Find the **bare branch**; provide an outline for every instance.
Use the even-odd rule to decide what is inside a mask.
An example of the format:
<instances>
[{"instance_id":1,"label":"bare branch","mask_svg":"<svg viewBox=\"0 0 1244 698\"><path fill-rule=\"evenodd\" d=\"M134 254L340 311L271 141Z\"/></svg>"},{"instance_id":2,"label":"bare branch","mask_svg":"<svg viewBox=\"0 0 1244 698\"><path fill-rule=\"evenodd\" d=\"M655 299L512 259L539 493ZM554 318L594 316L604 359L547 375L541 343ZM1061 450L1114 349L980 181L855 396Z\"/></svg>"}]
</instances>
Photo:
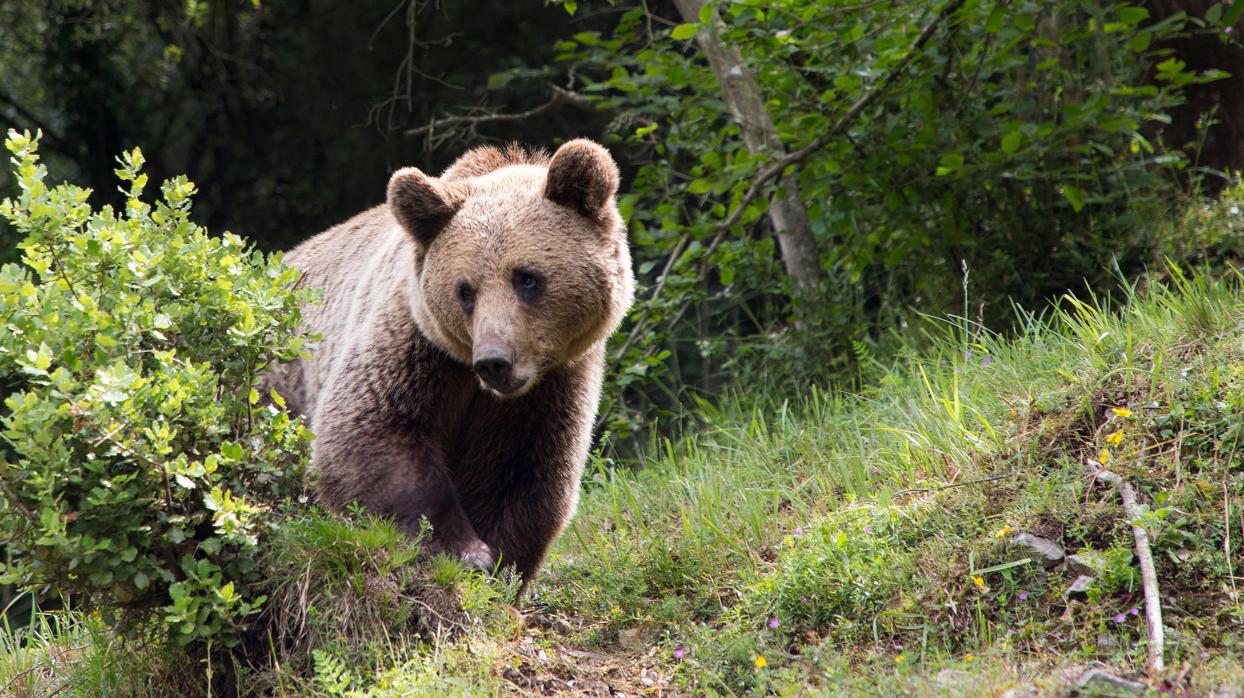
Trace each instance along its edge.
<instances>
[{"instance_id":1,"label":"bare branch","mask_svg":"<svg viewBox=\"0 0 1244 698\"><path fill-rule=\"evenodd\" d=\"M389 12L376 28L368 39L367 46L368 51L373 50L376 39L380 33L384 28L406 5L407 0L400 0L396 6Z\"/></svg>"},{"instance_id":2,"label":"bare branch","mask_svg":"<svg viewBox=\"0 0 1244 698\"><path fill-rule=\"evenodd\" d=\"M381 31L404 9L404 24L406 31L406 46L405 53L396 70L389 96L369 109L365 125L373 124L387 136L400 128L395 122L399 107L404 104L407 112L412 112L414 96L414 78L417 76L452 89L460 88L447 82L443 77L427 73L417 68L416 49L437 46L446 46L459 35L453 32L434 39L419 39L417 18L426 6L424 0L400 0L377 26L368 40L367 47L370 51ZM385 122L382 127L381 121L382 115Z\"/></svg>"},{"instance_id":3,"label":"bare branch","mask_svg":"<svg viewBox=\"0 0 1244 698\"><path fill-rule=\"evenodd\" d=\"M1112 484L1118 492L1125 515L1131 524L1134 541L1134 547L1141 574L1145 606L1147 645L1147 657L1146 667L1150 677L1157 677L1164 669L1164 630L1162 622L1161 600L1157 577L1147 531L1141 523L1142 514L1134 489L1129 482L1118 475L1099 467L1091 460L1086 460L1086 467L1095 478ZM1141 453L1145 449L1142 443Z\"/></svg>"},{"instance_id":4,"label":"bare branch","mask_svg":"<svg viewBox=\"0 0 1244 698\"><path fill-rule=\"evenodd\" d=\"M667 282L673 265L682 253L689 240L688 235L683 235L670 253L664 266L658 277L658 282L652 293L652 299L659 297ZM637 333L631 332L626 338L623 343L615 352L614 356L615 360L621 357L638 337ZM637 326L643 324L651 313L651 304L644 308L643 314L636 322Z\"/></svg>"},{"instance_id":5,"label":"bare branch","mask_svg":"<svg viewBox=\"0 0 1244 698\"><path fill-rule=\"evenodd\" d=\"M1150 678L1157 678L1164 670L1164 631L1161 612L1161 601L1156 572L1147 531L1142 524L1142 511L1137 501L1135 490L1124 478L1105 469L1102 464L1088 457L1085 461L1085 467L1094 478L1112 484L1119 494L1124 513L1132 527L1135 554L1140 568L1145 605L1147 644L1147 656L1146 668ZM1094 440L1098 441L1102 432L1112 423L1108 420L1098 427ZM1141 440L1138 457L1143 457L1148 447L1146 440Z\"/></svg>"},{"instance_id":6,"label":"bare branch","mask_svg":"<svg viewBox=\"0 0 1244 698\"><path fill-rule=\"evenodd\" d=\"M12 97L6 93L0 91L0 102L9 106L13 109L17 116L27 121L37 129L42 132L45 141L49 141L55 144L62 144L63 141L55 130L50 127L46 122L40 119L18 102Z\"/></svg>"},{"instance_id":7,"label":"bare branch","mask_svg":"<svg viewBox=\"0 0 1244 698\"><path fill-rule=\"evenodd\" d=\"M482 124L490 123L522 121L539 115L561 104L572 104L585 107L590 106L590 102L583 96L553 85L551 98L542 104L522 112L512 113L497 113L451 116L435 120L426 125L405 131L405 135L414 136L431 135L440 130L466 126L472 128Z\"/></svg>"}]
</instances>

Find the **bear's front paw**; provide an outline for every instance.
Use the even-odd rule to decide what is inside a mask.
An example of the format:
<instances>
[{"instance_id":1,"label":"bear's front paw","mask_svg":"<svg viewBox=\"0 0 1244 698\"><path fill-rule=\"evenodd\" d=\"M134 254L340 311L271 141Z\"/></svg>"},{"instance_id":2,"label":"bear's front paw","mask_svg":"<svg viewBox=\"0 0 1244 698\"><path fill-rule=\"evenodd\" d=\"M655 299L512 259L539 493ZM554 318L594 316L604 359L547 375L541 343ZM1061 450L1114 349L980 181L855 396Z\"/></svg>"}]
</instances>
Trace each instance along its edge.
<instances>
[{"instance_id":1,"label":"bear's front paw","mask_svg":"<svg viewBox=\"0 0 1244 698\"><path fill-rule=\"evenodd\" d=\"M476 539L475 540L446 543L435 541L428 547L430 553L437 554L443 554L456 557L469 567L483 571L492 571L495 566L496 559L494 551L483 541Z\"/></svg>"},{"instance_id":2,"label":"bear's front paw","mask_svg":"<svg viewBox=\"0 0 1244 698\"><path fill-rule=\"evenodd\" d=\"M494 569L496 561L495 553L487 544L482 541L476 540L465 547L459 554L461 560L470 567L484 571L490 572Z\"/></svg>"}]
</instances>

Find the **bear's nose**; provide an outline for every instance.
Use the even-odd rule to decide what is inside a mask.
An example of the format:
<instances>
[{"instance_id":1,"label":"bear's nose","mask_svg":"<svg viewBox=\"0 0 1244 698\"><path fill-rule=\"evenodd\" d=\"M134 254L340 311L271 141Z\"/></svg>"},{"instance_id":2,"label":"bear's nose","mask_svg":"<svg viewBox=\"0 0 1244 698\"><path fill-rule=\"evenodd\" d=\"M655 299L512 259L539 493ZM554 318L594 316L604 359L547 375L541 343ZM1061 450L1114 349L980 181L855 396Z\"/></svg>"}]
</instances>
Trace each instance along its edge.
<instances>
[{"instance_id":1,"label":"bear's nose","mask_svg":"<svg viewBox=\"0 0 1244 698\"><path fill-rule=\"evenodd\" d=\"M508 391L511 386L512 380L513 366L509 359L502 356L487 356L476 360L473 365L475 371L480 378L494 388L503 392Z\"/></svg>"}]
</instances>

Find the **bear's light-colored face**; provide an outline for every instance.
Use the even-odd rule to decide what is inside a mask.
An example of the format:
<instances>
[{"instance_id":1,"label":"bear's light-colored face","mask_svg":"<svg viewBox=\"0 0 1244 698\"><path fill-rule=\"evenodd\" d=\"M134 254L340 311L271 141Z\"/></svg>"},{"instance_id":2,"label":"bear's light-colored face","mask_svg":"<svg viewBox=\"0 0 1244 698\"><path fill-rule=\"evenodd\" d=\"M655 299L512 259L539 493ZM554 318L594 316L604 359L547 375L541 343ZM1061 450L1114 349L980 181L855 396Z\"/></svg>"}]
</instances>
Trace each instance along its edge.
<instances>
[{"instance_id":1,"label":"bear's light-colored face","mask_svg":"<svg viewBox=\"0 0 1244 698\"><path fill-rule=\"evenodd\" d=\"M614 200L617 184L617 168L605 149L589 141L575 140L561 147L549 163L511 162L493 148L468 153L441 178L431 178L410 167L395 173L389 186L389 205L402 226L416 238L416 283L410 301L414 317L424 335L449 354L474 369L483 388L502 398L517 397L529 391L549 369L571 362L614 331L632 301L633 281L626 238Z\"/></svg>"}]
</instances>

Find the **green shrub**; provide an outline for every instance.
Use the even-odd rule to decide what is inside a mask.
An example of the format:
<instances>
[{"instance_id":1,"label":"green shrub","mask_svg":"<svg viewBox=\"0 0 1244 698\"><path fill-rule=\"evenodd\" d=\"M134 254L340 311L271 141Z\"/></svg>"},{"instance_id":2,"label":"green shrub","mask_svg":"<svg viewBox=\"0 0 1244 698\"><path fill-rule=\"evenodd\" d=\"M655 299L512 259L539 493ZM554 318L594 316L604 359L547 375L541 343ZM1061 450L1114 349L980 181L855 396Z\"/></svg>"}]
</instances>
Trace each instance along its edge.
<instances>
[{"instance_id":1,"label":"green shrub","mask_svg":"<svg viewBox=\"0 0 1244 698\"><path fill-rule=\"evenodd\" d=\"M125 210L91 210L88 191L71 185L48 186L36 151L38 139L11 131L5 145L13 153L20 195L0 204L0 212L22 236L23 264L0 267L0 421L5 441L0 445L1 531L12 561L4 568L4 581L75 598L75 602L101 611L132 634L146 632L182 645L235 644L243 620L261 607L256 549L274 522L276 505L302 489L302 467L310 437L300 421L262 399L254 386L269 362L292 359L302 353L297 272L251 249L236 235L213 237L188 219L194 186L182 176L163 183L161 201L151 204L139 198L147 181L137 149L120 158Z\"/></svg>"},{"instance_id":2,"label":"green shrub","mask_svg":"<svg viewBox=\"0 0 1244 698\"><path fill-rule=\"evenodd\" d=\"M909 586L913 553L901 540L897 530L900 521L884 512L847 511L820 522L805 533L785 539L774 570L754 587L748 601L759 626L766 618L784 633L797 636L809 629L836 637L853 639L869 627L875 632L877 617Z\"/></svg>"},{"instance_id":3,"label":"green shrub","mask_svg":"<svg viewBox=\"0 0 1244 698\"><path fill-rule=\"evenodd\" d=\"M1172 233L1165 238L1164 255L1184 266L1207 265L1218 274L1237 266L1244 257L1244 179L1239 174L1232 176L1229 184L1216 199L1202 200L1187 208Z\"/></svg>"}]
</instances>

